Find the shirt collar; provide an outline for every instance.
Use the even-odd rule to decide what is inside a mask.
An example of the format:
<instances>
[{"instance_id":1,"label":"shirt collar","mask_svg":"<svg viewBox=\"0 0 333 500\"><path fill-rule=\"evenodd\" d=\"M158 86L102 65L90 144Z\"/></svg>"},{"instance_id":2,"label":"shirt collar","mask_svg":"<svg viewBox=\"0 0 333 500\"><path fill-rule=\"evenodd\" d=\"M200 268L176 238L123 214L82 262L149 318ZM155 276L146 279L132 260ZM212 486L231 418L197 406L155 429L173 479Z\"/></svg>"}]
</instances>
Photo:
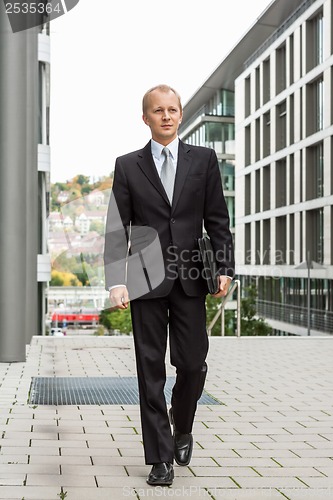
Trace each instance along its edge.
<instances>
[{"instance_id":1,"label":"shirt collar","mask_svg":"<svg viewBox=\"0 0 333 500\"><path fill-rule=\"evenodd\" d=\"M162 151L165 146L159 143L152 139L151 140L151 151L153 156L159 160L161 159ZM170 151L172 159L176 160L178 156L179 141L179 137L177 136L173 141L166 146Z\"/></svg>"}]
</instances>

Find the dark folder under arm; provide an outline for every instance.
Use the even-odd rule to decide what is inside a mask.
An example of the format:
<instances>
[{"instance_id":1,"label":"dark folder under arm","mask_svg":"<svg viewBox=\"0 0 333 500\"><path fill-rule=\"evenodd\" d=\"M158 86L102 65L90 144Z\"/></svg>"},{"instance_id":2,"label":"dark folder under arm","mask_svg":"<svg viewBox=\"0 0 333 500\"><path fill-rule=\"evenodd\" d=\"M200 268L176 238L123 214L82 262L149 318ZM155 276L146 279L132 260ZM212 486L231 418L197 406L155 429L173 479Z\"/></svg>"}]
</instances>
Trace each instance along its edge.
<instances>
[{"instance_id":1,"label":"dark folder under arm","mask_svg":"<svg viewBox=\"0 0 333 500\"><path fill-rule=\"evenodd\" d=\"M199 248L201 255L203 266L204 277L207 283L208 289L210 294L216 294L219 290L219 279L218 268L216 263L214 250L213 250L210 239L207 237L203 237L198 239Z\"/></svg>"}]
</instances>

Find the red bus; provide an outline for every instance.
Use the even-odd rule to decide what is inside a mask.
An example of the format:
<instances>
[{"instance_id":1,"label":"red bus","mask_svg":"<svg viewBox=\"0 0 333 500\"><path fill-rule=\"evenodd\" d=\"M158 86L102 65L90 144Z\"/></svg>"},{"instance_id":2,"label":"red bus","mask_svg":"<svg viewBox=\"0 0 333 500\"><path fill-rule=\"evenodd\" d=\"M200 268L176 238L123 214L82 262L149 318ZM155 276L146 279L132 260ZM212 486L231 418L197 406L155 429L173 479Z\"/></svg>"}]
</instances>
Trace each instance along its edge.
<instances>
[{"instance_id":1,"label":"red bus","mask_svg":"<svg viewBox=\"0 0 333 500\"><path fill-rule=\"evenodd\" d=\"M80 308L69 308L71 309L61 308L55 309L51 317L51 323L52 327L57 327L61 328L65 326L85 326L94 325L98 324L99 316L99 311L95 308L91 308L84 307Z\"/></svg>"}]
</instances>

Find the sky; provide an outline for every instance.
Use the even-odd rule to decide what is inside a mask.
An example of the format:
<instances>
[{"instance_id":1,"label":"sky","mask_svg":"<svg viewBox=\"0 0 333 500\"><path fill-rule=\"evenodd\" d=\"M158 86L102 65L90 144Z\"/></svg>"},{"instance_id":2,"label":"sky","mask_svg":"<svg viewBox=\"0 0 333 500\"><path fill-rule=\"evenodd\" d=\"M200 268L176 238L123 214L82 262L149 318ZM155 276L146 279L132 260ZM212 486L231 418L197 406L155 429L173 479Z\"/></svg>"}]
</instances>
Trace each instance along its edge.
<instances>
[{"instance_id":1,"label":"sky","mask_svg":"<svg viewBox=\"0 0 333 500\"><path fill-rule=\"evenodd\" d=\"M271 0L169 0L163 3L155 0L129 0L120 2L112 0L80 0L76 8L50 23L51 39L51 105L50 118L51 182L64 182L79 174L90 176L93 181L112 172L116 157L144 146L150 138L149 128L143 123L141 105L143 94L155 84L165 83L175 88L181 94L183 106L190 99L271 2Z\"/></svg>"}]
</instances>

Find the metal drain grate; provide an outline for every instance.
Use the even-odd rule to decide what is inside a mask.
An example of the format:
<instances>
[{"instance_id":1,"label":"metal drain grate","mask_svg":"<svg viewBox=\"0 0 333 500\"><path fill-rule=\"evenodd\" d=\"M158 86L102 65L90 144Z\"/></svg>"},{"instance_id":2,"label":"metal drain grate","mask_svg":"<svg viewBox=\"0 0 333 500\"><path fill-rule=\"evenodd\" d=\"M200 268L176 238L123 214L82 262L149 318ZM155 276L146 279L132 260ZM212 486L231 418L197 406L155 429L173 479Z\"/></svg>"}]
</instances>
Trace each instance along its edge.
<instances>
[{"instance_id":1,"label":"metal drain grate","mask_svg":"<svg viewBox=\"0 0 333 500\"><path fill-rule=\"evenodd\" d=\"M129 405L139 404L138 385L136 377L124 377L120 378L116 377L33 377L32 380L29 399L29 404L43 405L101 405L124 404ZM208 405L217 405L222 403L211 396L204 391L198 403ZM172 387L175 381L175 377L168 377L165 386L165 394L167 403L170 404Z\"/></svg>"}]
</instances>

